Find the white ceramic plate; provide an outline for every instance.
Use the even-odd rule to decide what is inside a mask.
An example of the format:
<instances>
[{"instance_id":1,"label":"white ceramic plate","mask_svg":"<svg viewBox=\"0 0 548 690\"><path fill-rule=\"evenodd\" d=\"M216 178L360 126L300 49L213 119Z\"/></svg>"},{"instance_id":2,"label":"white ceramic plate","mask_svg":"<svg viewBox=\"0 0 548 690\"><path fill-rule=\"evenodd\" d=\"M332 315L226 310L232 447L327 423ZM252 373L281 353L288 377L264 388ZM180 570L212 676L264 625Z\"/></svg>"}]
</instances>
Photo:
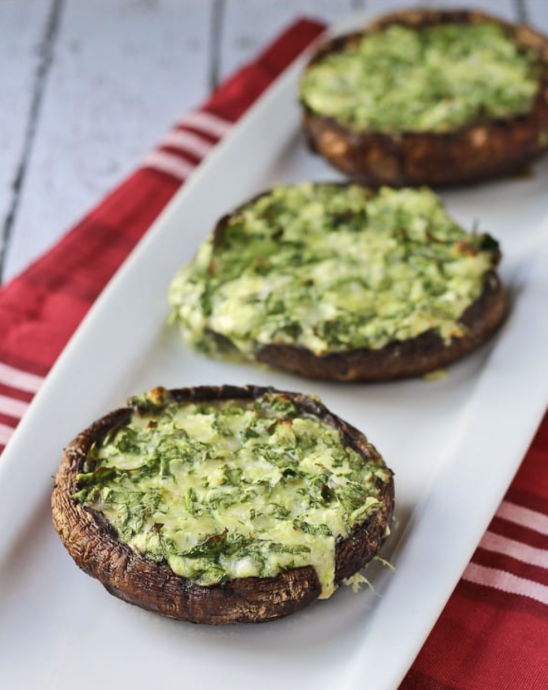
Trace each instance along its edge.
<instances>
[{"instance_id":1,"label":"white ceramic plate","mask_svg":"<svg viewBox=\"0 0 548 690\"><path fill-rule=\"evenodd\" d=\"M0 688L72 689L176 687L293 690L297 688L395 690L422 645L473 552L523 456L548 401L548 321L545 317L548 295L548 229L547 162L537 166L533 179L508 180L444 194L451 212L469 229L476 222L501 240L505 255L501 273L509 286L511 311L504 328L490 344L451 368L449 378L428 384L421 380L373 386L317 383L247 365L220 363L191 354L167 326L166 291L177 266L188 261L220 215L276 181L337 178L330 168L306 152L299 134L299 112L294 99L302 63L298 61L243 120L177 196L104 293L50 375L0 461ZM108 410L123 404L127 396L159 384L171 387L213 383L266 384L320 395L332 410L367 433L396 472L397 524L385 554L397 567L394 574L376 565L367 572L376 589L355 594L345 587L333 597L287 619L264 625L216 629L169 621L118 601L76 568L52 529L49 502L52 480L64 446L81 429Z\"/></svg>"}]
</instances>

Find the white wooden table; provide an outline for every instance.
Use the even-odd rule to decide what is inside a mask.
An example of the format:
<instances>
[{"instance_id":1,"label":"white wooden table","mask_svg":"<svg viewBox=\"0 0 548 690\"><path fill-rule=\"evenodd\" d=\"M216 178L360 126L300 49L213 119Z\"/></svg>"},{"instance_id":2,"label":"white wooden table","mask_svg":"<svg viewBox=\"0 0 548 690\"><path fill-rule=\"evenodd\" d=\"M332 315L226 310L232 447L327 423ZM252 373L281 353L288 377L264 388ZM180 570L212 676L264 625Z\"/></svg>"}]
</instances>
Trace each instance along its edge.
<instances>
[{"instance_id":1,"label":"white wooden table","mask_svg":"<svg viewBox=\"0 0 548 690\"><path fill-rule=\"evenodd\" d=\"M299 16L307 15L330 21L351 10L389 10L410 5L451 6L451 2L414 0L7 0L0 0L0 283L10 279L44 251L133 169L180 116L200 103L217 82L255 54L286 25ZM548 0L470 0L470 6L479 7L513 20L525 20L548 33Z\"/></svg>"}]
</instances>

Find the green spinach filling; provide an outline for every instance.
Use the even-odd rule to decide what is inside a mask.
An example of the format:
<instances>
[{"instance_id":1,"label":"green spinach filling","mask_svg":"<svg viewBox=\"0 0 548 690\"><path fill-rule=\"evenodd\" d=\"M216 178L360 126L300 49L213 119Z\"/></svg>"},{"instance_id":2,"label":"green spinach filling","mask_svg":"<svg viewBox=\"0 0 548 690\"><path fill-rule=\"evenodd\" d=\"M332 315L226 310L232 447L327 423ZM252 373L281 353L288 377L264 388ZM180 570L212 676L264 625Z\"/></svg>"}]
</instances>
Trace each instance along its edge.
<instances>
[{"instance_id":1,"label":"green spinach filling","mask_svg":"<svg viewBox=\"0 0 548 690\"><path fill-rule=\"evenodd\" d=\"M466 233L447 215L439 198L428 189L382 189L376 194L358 185L308 184L275 188L232 215L222 234L205 241L193 262L181 269L171 285L172 320L180 324L183 338L198 349L213 355L234 350L249 358L264 345L279 344L305 347L317 355L360 348L378 349L394 341L404 341L433 329L446 340L464 335L465 329L458 319L481 294L487 272L496 265L499 255L497 243L487 235Z\"/></svg>"},{"instance_id":2,"label":"green spinach filling","mask_svg":"<svg viewBox=\"0 0 548 690\"><path fill-rule=\"evenodd\" d=\"M235 577L272 577L289 568L312 565L318 573L324 599L334 590L335 544L338 535L345 537L379 506L379 489L392 476L380 458L368 461L342 441L336 428L299 408L283 393L267 393L257 399L188 403L168 401L157 406L158 395L166 392L158 388L148 396L132 400L139 405L128 424L110 430L103 442L93 447L78 478L78 490L73 499L103 514L117 531L118 537L144 556L159 562L167 562L174 572L202 585L213 585Z\"/></svg>"},{"instance_id":3,"label":"green spinach filling","mask_svg":"<svg viewBox=\"0 0 548 690\"><path fill-rule=\"evenodd\" d=\"M539 89L541 66L536 51L520 49L502 27L492 22L473 24L448 24L419 29L414 29L395 24L374 33L367 34L341 51L328 54L307 69L302 79L300 93L302 102L315 113L341 121L355 131L400 132L443 132L453 130L475 121L519 115L529 110Z\"/></svg>"}]
</instances>

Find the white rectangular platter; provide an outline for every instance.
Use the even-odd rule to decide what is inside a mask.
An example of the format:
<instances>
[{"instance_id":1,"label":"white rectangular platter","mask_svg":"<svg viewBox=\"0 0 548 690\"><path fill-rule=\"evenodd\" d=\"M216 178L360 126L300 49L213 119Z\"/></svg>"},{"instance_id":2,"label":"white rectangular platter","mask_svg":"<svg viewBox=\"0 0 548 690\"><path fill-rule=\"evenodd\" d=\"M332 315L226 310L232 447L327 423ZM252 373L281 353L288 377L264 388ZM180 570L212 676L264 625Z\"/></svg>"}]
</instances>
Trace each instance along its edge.
<instances>
[{"instance_id":1,"label":"white rectangular platter","mask_svg":"<svg viewBox=\"0 0 548 690\"><path fill-rule=\"evenodd\" d=\"M487 526L523 456L548 402L548 317L548 228L547 161L537 165L531 179L511 179L443 194L451 213L469 229L476 224L501 240L505 257L500 271L509 288L510 314L502 330L491 343L452 368L447 379L427 383L421 380L370 386L320 383L256 367L212 361L190 353L167 323L167 287L178 266L190 259L219 216L276 181L337 179L333 170L306 151L300 136L296 92L302 59L286 73L186 184L98 301L44 385L0 461L0 688L93 689L104 687L143 689L156 686L277 690L310 687L320 690L395 690L435 622ZM108 410L123 404L127 396L160 384L170 387L217 383L271 385L320 395L329 408L368 434L396 473L397 519L384 555L396 566L395 574L376 564L366 572L377 592L342 589L335 596L287 619L259 626L211 628L169 621L116 600L74 566L52 529L49 502L52 480L64 446L80 430Z\"/></svg>"}]
</instances>

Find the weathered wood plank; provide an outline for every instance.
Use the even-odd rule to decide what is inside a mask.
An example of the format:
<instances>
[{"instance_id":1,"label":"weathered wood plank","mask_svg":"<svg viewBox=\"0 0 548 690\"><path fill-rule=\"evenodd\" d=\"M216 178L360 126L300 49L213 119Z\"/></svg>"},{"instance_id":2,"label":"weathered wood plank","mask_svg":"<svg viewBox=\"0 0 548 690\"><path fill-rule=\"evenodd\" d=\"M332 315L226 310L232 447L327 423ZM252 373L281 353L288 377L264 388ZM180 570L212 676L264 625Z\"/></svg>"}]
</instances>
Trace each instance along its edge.
<instances>
[{"instance_id":1,"label":"weathered wood plank","mask_svg":"<svg viewBox=\"0 0 548 690\"><path fill-rule=\"evenodd\" d=\"M176 118L207 95L213 76L223 77L250 58L296 16L311 15L329 22L352 10L367 8L376 13L419 4L426 6L446 5L446 0L96 0L92 4L74 0L60 0L64 8L61 29L25 177L6 262L6 277L12 276L43 251L107 191L133 169ZM53 0L1 0L0 5L0 91L9 107L0 108L0 141L3 163L0 167L0 221L4 221L13 200L12 184L25 146L26 131L38 69L44 58L41 48ZM544 0L475 0L474 6L517 20L519 2L526 8L531 23L548 32L548 2Z\"/></svg>"},{"instance_id":2,"label":"weathered wood plank","mask_svg":"<svg viewBox=\"0 0 548 690\"><path fill-rule=\"evenodd\" d=\"M336 18L353 10L363 8L364 0L225 0L223 11L223 23L220 47L220 79L224 78L246 61L250 59L286 26L299 17L308 16L332 23Z\"/></svg>"},{"instance_id":3,"label":"weathered wood plank","mask_svg":"<svg viewBox=\"0 0 548 690\"><path fill-rule=\"evenodd\" d=\"M365 8L375 14L387 13L401 9L406 9L419 6L426 7L434 3L423 0L365 0Z\"/></svg>"},{"instance_id":4,"label":"weathered wood plank","mask_svg":"<svg viewBox=\"0 0 548 690\"><path fill-rule=\"evenodd\" d=\"M448 3L447 0L366 0L366 7L376 13L387 12L405 8L420 6L441 8L446 7L469 7L480 10L511 20L516 20L516 12L513 0L499 0L495 2L492 0L477 0L467 3Z\"/></svg>"},{"instance_id":5,"label":"weathered wood plank","mask_svg":"<svg viewBox=\"0 0 548 690\"><path fill-rule=\"evenodd\" d=\"M0 228L3 228L14 206L15 185L25 151L25 143L29 134L29 119L37 83L38 71L43 59L44 41L52 1L28 0L24 2L17 0L1 0L0 5L0 94L2 94L2 104L0 108L0 148L2 160L0 167Z\"/></svg>"},{"instance_id":6,"label":"weathered wood plank","mask_svg":"<svg viewBox=\"0 0 548 690\"><path fill-rule=\"evenodd\" d=\"M536 28L545 33L548 34L548 0L527 0L526 7L529 23Z\"/></svg>"},{"instance_id":7,"label":"weathered wood plank","mask_svg":"<svg viewBox=\"0 0 548 690\"><path fill-rule=\"evenodd\" d=\"M36 138L22 191L20 208L7 251L5 277L10 278L46 249L89 208L135 167L175 120L202 100L208 90L212 0L97 0L87 3L76 0L66 0Z\"/></svg>"}]
</instances>

